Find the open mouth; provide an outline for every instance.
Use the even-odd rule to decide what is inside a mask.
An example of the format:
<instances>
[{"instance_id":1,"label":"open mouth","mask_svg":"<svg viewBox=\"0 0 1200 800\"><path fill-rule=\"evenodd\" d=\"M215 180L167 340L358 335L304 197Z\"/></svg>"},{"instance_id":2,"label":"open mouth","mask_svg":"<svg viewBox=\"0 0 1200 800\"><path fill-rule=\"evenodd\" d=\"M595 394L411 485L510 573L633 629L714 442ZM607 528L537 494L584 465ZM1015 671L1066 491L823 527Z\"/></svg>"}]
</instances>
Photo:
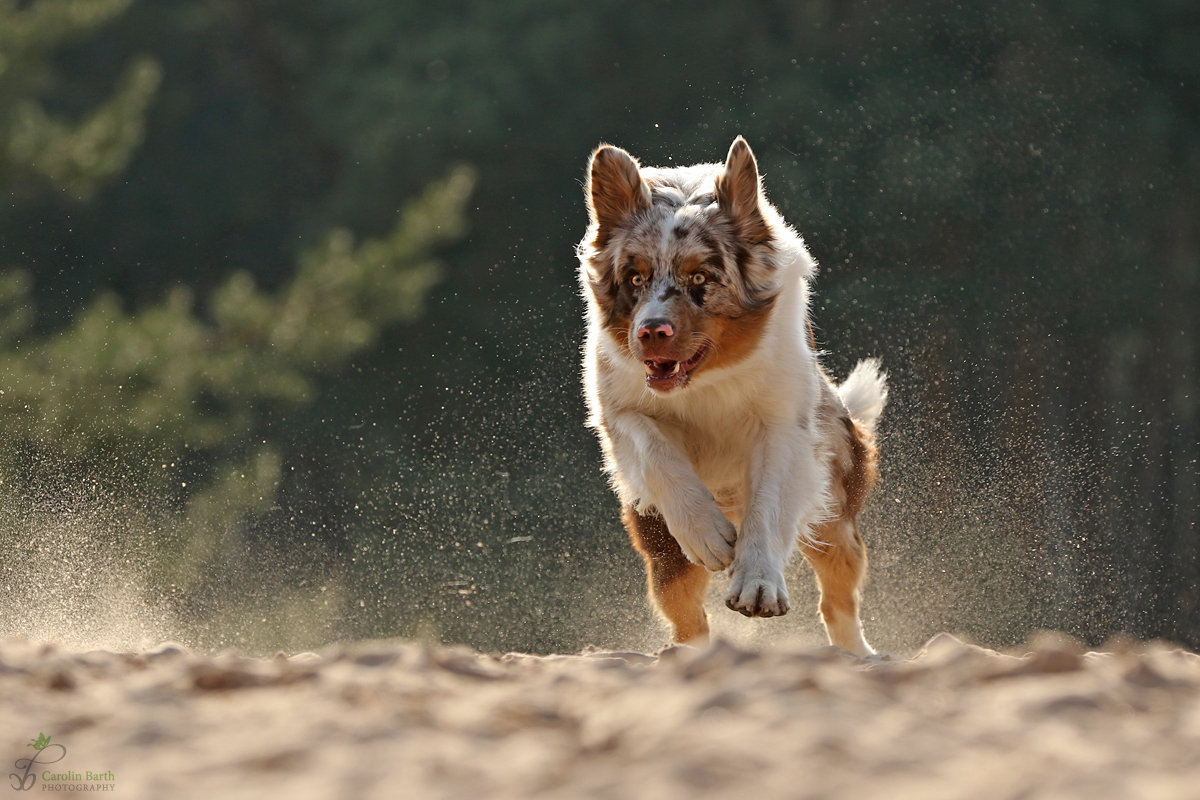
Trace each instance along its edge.
<instances>
[{"instance_id":1,"label":"open mouth","mask_svg":"<svg viewBox=\"0 0 1200 800\"><path fill-rule=\"evenodd\" d=\"M658 358L646 359L644 363L646 370L646 382L648 387L661 391L668 391L685 385L689 379L689 372L696 367L708 352L709 346L706 342L686 361L680 361Z\"/></svg>"}]
</instances>

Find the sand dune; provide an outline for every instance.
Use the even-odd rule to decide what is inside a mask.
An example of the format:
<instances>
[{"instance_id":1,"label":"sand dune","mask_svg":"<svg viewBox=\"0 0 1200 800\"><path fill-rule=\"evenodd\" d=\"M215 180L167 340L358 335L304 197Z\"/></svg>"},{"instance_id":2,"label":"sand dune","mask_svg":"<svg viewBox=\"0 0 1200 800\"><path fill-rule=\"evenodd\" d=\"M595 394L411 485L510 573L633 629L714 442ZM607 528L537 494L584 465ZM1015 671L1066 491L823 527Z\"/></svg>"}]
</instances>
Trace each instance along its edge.
<instances>
[{"instance_id":1,"label":"sand dune","mask_svg":"<svg viewBox=\"0 0 1200 800\"><path fill-rule=\"evenodd\" d=\"M913 659L856 660L834 649L749 651L721 641L706 650L672 648L656 656L595 651L573 656L488 656L461 649L377 641L275 660L198 656L171 645L141 654L75 653L17 641L0 644L0 748L12 787L26 774L13 765L31 755L54 764L34 764L31 792L131 798L634 798L1055 798L1200 798L1200 656L1159 646L1085 655L1066 641L1042 636L1019 658L976 648L942 634ZM50 738L41 751L28 746L40 733Z\"/></svg>"}]
</instances>

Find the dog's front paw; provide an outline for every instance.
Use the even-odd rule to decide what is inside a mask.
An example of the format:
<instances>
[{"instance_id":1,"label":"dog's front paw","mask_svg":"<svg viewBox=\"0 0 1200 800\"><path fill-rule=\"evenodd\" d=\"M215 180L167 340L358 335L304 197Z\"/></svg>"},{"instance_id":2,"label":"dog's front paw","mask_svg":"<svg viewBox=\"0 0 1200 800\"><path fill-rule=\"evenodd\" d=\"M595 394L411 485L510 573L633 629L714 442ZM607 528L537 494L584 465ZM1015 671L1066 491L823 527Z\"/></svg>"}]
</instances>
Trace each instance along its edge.
<instances>
[{"instance_id":1,"label":"dog's front paw","mask_svg":"<svg viewBox=\"0 0 1200 800\"><path fill-rule=\"evenodd\" d=\"M727 607L748 617L768 617L781 616L787 613L790 607L785 579L781 570L775 566L758 563L735 563L731 572L731 581L726 603Z\"/></svg>"},{"instance_id":2,"label":"dog's front paw","mask_svg":"<svg viewBox=\"0 0 1200 800\"><path fill-rule=\"evenodd\" d=\"M692 563L700 565L714 572L723 570L731 564L734 558L734 546L737 536L736 528L724 516L714 503L708 514L695 516L688 524L672 530L684 554Z\"/></svg>"}]
</instances>

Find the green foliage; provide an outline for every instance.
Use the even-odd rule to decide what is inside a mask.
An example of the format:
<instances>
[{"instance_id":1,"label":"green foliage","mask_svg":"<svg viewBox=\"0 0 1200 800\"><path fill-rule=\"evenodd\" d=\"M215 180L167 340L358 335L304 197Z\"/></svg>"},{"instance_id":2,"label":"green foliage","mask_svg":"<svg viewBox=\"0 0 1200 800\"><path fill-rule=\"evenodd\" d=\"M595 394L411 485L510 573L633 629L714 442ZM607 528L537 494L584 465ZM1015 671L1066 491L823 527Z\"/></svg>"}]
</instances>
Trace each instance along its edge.
<instances>
[{"instance_id":1,"label":"green foliage","mask_svg":"<svg viewBox=\"0 0 1200 800\"><path fill-rule=\"evenodd\" d=\"M48 737L44 733L40 733L39 736L31 740L28 746L40 751L41 750L48 746L52 737Z\"/></svg>"},{"instance_id":2,"label":"green foliage","mask_svg":"<svg viewBox=\"0 0 1200 800\"><path fill-rule=\"evenodd\" d=\"M129 313L115 294L101 294L64 329L45 336L32 333L31 282L26 272L0 274L0 415L5 421L0 458L0 505L18 496L87 480L102 496L134 502L131 513L156 514L155 501L172 497L175 510L147 529L159 531L163 561L156 566L184 586L198 579L235 521L271 507L280 472L278 448L256 431L261 411L272 406L305 404L314 399L313 377L336 369L372 345L387 326L417 318L429 288L441 275L432 250L464 232L462 209L474 183L470 169L458 168L406 207L388 236L357 243L347 230L333 231L321 246L302 255L294 278L276 293L260 291L246 272L232 275L213 294L206 316L196 312L191 291L177 287L163 302Z\"/></svg>"},{"instance_id":3,"label":"green foliage","mask_svg":"<svg viewBox=\"0 0 1200 800\"><path fill-rule=\"evenodd\" d=\"M89 198L101 184L122 172L143 139L146 111L162 80L158 61L148 56L136 57L112 96L80 121L70 122L48 115L35 96L49 81L51 59L55 50L94 31L126 10L132 0L36 0L32 3L0 0L0 185L24 175L40 175L79 199Z\"/></svg>"}]
</instances>

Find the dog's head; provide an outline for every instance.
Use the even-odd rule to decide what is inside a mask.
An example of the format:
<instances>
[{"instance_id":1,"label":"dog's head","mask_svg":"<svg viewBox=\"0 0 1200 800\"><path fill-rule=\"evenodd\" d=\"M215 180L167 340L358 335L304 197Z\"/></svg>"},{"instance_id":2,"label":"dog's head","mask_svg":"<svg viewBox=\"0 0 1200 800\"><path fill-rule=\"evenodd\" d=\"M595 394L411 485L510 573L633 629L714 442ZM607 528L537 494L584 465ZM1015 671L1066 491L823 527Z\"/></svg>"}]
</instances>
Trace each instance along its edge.
<instances>
[{"instance_id":1,"label":"dog's head","mask_svg":"<svg viewBox=\"0 0 1200 800\"><path fill-rule=\"evenodd\" d=\"M734 142L724 163L669 169L641 168L636 160L621 148L602 144L590 157L586 192L591 225L580 249L583 282L595 300L600 323L628 357L644 365L647 387L662 395L684 388L698 373L736 362L754 350L780 288L777 260L778 235L786 228L761 195L758 167L749 145L739 136Z\"/></svg>"}]
</instances>

